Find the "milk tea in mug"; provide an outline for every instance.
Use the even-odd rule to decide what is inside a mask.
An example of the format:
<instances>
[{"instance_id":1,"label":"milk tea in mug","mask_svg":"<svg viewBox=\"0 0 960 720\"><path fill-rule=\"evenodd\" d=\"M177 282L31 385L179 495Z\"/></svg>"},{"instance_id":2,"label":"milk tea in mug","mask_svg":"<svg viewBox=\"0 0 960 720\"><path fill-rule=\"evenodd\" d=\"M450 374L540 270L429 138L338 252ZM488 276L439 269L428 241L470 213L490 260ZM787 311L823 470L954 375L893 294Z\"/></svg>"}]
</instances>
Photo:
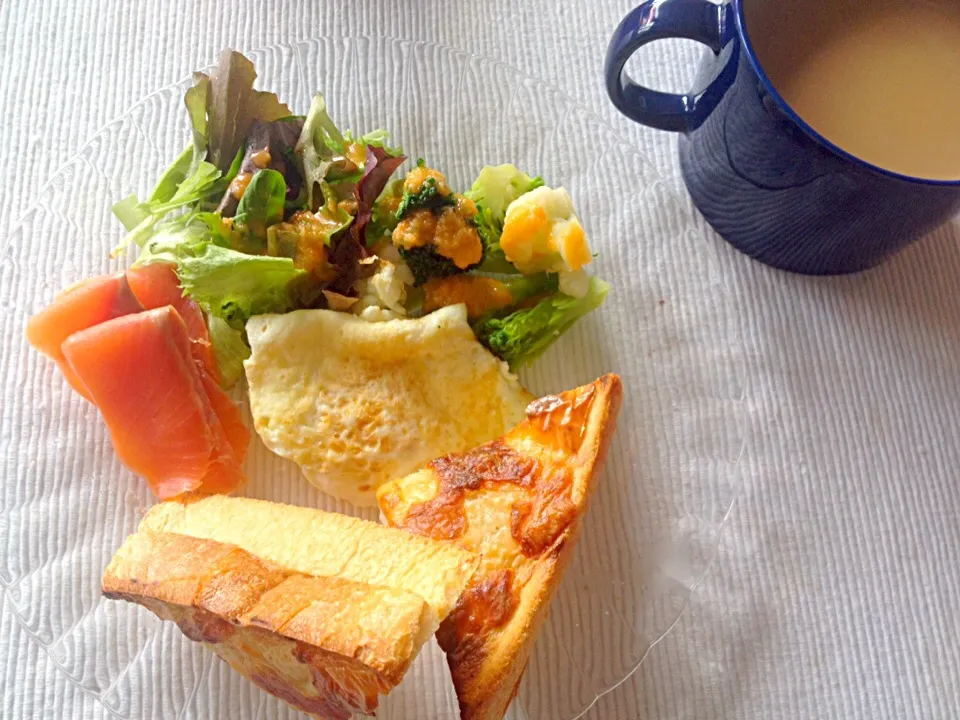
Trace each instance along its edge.
<instances>
[{"instance_id":1,"label":"milk tea in mug","mask_svg":"<svg viewBox=\"0 0 960 720\"><path fill-rule=\"evenodd\" d=\"M960 180L960 0L863 0L855 3L833 0L745 0L744 9L757 57L773 85L793 110L817 132L850 154L885 169L910 176L943 180ZM776 33L777 27L794 27L802 31L793 33Z\"/></svg>"},{"instance_id":2,"label":"milk tea in mug","mask_svg":"<svg viewBox=\"0 0 960 720\"><path fill-rule=\"evenodd\" d=\"M620 111L642 124L683 133L679 146L682 174L695 204L722 237L757 260L782 269L811 274L836 274L866 270L960 212L960 0L732 0L719 5L706 0L647 0L625 18L611 40L606 67L607 92ZM695 88L681 95L658 92L635 83L626 70L626 62L639 47L659 39L678 37L696 40L708 46Z\"/></svg>"}]
</instances>

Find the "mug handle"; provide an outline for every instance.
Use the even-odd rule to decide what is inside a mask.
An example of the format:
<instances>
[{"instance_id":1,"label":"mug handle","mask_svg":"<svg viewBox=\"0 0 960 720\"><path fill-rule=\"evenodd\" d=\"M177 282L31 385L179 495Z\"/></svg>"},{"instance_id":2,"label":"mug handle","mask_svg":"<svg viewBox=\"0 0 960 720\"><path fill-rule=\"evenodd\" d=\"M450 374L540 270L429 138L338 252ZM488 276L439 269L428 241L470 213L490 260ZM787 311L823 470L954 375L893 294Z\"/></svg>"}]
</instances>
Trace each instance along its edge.
<instances>
[{"instance_id":1,"label":"mug handle","mask_svg":"<svg viewBox=\"0 0 960 720\"><path fill-rule=\"evenodd\" d=\"M737 38L732 3L718 5L706 0L647 0L630 12L619 25L610 42L605 65L607 92L618 110L635 121L654 128L671 131L688 132L697 129L715 108L736 77L738 62L738 42L730 49L724 65L705 88L685 94L674 94L655 91L635 83L625 70L626 63L636 50L652 41L670 38L690 39L706 45L720 58L721 52Z\"/></svg>"}]
</instances>

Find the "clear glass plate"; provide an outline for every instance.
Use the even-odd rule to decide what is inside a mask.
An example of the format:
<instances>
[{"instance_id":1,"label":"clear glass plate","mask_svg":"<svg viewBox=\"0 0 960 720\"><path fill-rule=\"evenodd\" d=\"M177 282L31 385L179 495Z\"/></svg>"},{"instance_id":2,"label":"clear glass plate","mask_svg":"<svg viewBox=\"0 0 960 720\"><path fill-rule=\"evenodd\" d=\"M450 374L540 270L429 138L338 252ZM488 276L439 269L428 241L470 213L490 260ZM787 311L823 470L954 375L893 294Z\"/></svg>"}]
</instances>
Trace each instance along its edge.
<instances>
[{"instance_id":1,"label":"clear glass plate","mask_svg":"<svg viewBox=\"0 0 960 720\"><path fill-rule=\"evenodd\" d=\"M612 370L621 374L627 391L614 446L574 558L537 645L510 716L517 718L572 720L629 676L678 617L715 552L721 526L736 494L745 433L745 367L735 306L716 270L715 251L692 216L658 177L651 164L588 110L557 89L499 62L437 45L383 38L321 38L249 52L259 71L258 87L274 90L297 111L305 112L314 91L324 90L336 122L356 130L387 127L412 157L424 156L464 189L483 164L509 162L569 189L599 257L593 269L615 288L604 308L576 326L523 379L536 394L567 389ZM0 323L2 392L0 438L3 465L0 579L8 606L62 673L119 718L293 718L296 713L230 671L224 664L140 607L100 598L101 570L153 500L145 484L118 463L97 412L71 391L52 365L27 348L23 334L26 318L51 300L55 291L86 276L117 270L107 255L122 233L110 212L111 203L133 191L144 194L162 169L189 140L182 98L187 80L154 92L107 126L61 167L8 237L0 254ZM380 716L389 720L456 719L456 705L442 656L434 645L424 653L400 688L384 701ZM255 440L247 464L250 496L352 513L351 507L326 497L303 480L294 466L274 456Z\"/></svg>"}]
</instances>

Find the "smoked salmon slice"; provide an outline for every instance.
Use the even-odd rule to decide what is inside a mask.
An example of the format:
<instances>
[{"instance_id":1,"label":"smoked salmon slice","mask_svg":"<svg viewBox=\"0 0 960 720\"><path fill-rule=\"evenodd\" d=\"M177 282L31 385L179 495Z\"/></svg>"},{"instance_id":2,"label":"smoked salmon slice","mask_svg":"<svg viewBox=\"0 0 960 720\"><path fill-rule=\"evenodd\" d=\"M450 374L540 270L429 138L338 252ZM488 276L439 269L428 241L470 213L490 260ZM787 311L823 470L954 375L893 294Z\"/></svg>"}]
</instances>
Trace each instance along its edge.
<instances>
[{"instance_id":1,"label":"smoked salmon slice","mask_svg":"<svg viewBox=\"0 0 960 720\"><path fill-rule=\"evenodd\" d=\"M226 392L222 390L218 381L200 368L200 376L213 408L223 426L238 462L242 462L245 458L251 437L251 432L244 422L240 409Z\"/></svg>"},{"instance_id":2,"label":"smoked salmon slice","mask_svg":"<svg viewBox=\"0 0 960 720\"><path fill-rule=\"evenodd\" d=\"M101 412L109 429L116 453L129 468L145 477L159 500L168 499L190 491L224 493L233 491L246 479L240 467L250 434L240 421L239 410L193 357L193 344L187 327L175 307L169 306L112 319L71 335L61 346L65 358Z\"/></svg>"},{"instance_id":3,"label":"smoked salmon slice","mask_svg":"<svg viewBox=\"0 0 960 720\"><path fill-rule=\"evenodd\" d=\"M63 343L70 335L115 318L144 311L144 307L134 294L124 274L89 278L60 292L52 304L28 320L26 331L28 342L41 352L55 360L70 385L79 393L90 401L90 395L65 360L61 347Z\"/></svg>"},{"instance_id":4,"label":"smoked salmon slice","mask_svg":"<svg viewBox=\"0 0 960 720\"><path fill-rule=\"evenodd\" d=\"M191 353L219 383L220 378L211 344L205 319L201 308L193 299L184 295L173 265L166 263L154 263L149 265L134 267L126 271L126 277L133 293L147 311L169 305L175 308L185 323L191 340Z\"/></svg>"}]
</instances>

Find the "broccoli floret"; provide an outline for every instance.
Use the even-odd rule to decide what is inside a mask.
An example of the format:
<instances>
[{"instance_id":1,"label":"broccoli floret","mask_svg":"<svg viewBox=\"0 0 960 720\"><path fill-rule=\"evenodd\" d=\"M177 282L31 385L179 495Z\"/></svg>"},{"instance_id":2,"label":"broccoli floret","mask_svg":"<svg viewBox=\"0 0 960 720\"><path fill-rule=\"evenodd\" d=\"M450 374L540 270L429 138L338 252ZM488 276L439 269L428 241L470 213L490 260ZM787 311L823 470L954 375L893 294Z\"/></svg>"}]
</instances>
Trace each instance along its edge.
<instances>
[{"instance_id":1,"label":"broccoli floret","mask_svg":"<svg viewBox=\"0 0 960 720\"><path fill-rule=\"evenodd\" d=\"M401 219L416 210L423 209L428 209L435 212L446 206L451 206L456 203L452 193L442 194L435 179L431 177L424 181L419 190L415 193L404 192L397 210L397 218Z\"/></svg>"},{"instance_id":2,"label":"broccoli floret","mask_svg":"<svg viewBox=\"0 0 960 720\"><path fill-rule=\"evenodd\" d=\"M591 278L588 293L582 298L576 298L559 293L543 300L532 308L519 310L504 317L488 316L474 323L473 328L478 340L515 370L534 361L557 339L581 318L601 305L610 289L609 284L596 278Z\"/></svg>"},{"instance_id":3,"label":"broccoli floret","mask_svg":"<svg viewBox=\"0 0 960 720\"><path fill-rule=\"evenodd\" d=\"M445 278L463 272L452 260L441 255L434 250L432 246L424 246L410 249L399 248L400 255L409 267L414 277L414 286L419 287L432 278Z\"/></svg>"},{"instance_id":4,"label":"broccoli floret","mask_svg":"<svg viewBox=\"0 0 960 720\"><path fill-rule=\"evenodd\" d=\"M475 228L471 212L461 207L457 197L451 190L443 174L426 166L422 159L417 161L417 167L409 172L404 181L404 191L396 212L398 223L393 232L393 241L410 267L418 287L429 280L449 277L471 269L463 264L470 263L474 268L483 258L483 242ZM446 245L445 254L440 255L436 245ZM443 236L438 243L438 233Z\"/></svg>"}]
</instances>

